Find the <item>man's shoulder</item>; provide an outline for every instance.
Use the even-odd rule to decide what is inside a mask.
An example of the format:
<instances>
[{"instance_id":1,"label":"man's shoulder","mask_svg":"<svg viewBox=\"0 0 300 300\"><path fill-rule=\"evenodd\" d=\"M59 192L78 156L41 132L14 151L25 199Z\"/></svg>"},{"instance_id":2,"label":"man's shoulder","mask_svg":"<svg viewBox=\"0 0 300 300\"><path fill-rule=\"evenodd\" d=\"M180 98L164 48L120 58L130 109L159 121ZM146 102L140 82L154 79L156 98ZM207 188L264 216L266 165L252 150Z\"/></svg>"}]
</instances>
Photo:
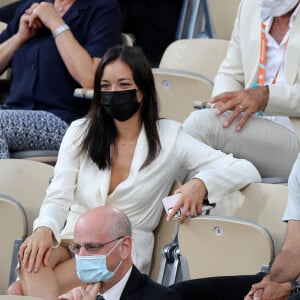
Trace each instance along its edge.
<instances>
[{"instance_id":1,"label":"man's shoulder","mask_svg":"<svg viewBox=\"0 0 300 300\"><path fill-rule=\"evenodd\" d=\"M154 281L148 276L145 275L147 279L146 280L145 289L145 293L147 293L147 298L143 298L143 299L147 299L151 297L155 298L156 299L172 299L177 300L181 299L177 293L172 289L166 286L161 285Z\"/></svg>"},{"instance_id":2,"label":"man's shoulder","mask_svg":"<svg viewBox=\"0 0 300 300\"><path fill-rule=\"evenodd\" d=\"M123 300L132 299L147 300L154 299L161 300L165 299L166 300L170 299L179 300L181 299L179 295L173 290L167 287L157 283L148 276L139 272L137 268L134 265L131 274L127 283L127 290L129 293L120 298Z\"/></svg>"}]
</instances>

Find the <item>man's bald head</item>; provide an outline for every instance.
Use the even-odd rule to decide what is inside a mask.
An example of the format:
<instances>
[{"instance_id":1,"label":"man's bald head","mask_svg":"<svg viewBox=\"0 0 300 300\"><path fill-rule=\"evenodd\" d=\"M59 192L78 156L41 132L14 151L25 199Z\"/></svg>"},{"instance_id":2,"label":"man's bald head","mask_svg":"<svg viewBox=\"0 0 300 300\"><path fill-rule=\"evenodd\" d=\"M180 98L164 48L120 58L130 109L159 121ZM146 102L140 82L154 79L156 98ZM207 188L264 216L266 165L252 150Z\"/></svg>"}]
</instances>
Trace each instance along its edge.
<instances>
[{"instance_id":1,"label":"man's bald head","mask_svg":"<svg viewBox=\"0 0 300 300\"><path fill-rule=\"evenodd\" d=\"M76 224L75 229L75 236L77 229L82 230L83 227L85 230L95 230L99 232L99 234L104 233L109 236L113 238L124 236L131 236L131 224L126 214L120 210L116 208L109 206L101 206L90 210L81 215Z\"/></svg>"}]
</instances>

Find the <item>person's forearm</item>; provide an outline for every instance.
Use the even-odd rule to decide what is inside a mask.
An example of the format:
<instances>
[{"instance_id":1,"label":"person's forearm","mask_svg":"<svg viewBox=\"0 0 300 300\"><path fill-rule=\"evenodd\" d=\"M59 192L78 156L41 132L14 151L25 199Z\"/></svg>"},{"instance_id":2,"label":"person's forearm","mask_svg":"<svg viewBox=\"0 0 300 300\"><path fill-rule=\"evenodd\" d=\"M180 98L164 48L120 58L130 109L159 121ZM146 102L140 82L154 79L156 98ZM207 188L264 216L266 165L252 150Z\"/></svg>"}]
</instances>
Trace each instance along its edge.
<instances>
[{"instance_id":1,"label":"person's forearm","mask_svg":"<svg viewBox=\"0 0 300 300\"><path fill-rule=\"evenodd\" d=\"M100 59L92 58L89 54L77 41L70 30L66 30L58 36L55 39L56 44L59 52L69 72L72 76L82 87L87 88L92 88L94 83L94 77L95 71Z\"/></svg>"},{"instance_id":2,"label":"person's forearm","mask_svg":"<svg viewBox=\"0 0 300 300\"><path fill-rule=\"evenodd\" d=\"M16 34L4 42L0 45L0 74L4 72L8 66L15 52L23 43L23 42Z\"/></svg>"},{"instance_id":3,"label":"person's forearm","mask_svg":"<svg viewBox=\"0 0 300 300\"><path fill-rule=\"evenodd\" d=\"M266 277L273 281L280 283L289 282L296 279L298 277L300 269L299 256L300 255L295 252L286 250L282 250L275 260L270 271L267 275Z\"/></svg>"}]
</instances>

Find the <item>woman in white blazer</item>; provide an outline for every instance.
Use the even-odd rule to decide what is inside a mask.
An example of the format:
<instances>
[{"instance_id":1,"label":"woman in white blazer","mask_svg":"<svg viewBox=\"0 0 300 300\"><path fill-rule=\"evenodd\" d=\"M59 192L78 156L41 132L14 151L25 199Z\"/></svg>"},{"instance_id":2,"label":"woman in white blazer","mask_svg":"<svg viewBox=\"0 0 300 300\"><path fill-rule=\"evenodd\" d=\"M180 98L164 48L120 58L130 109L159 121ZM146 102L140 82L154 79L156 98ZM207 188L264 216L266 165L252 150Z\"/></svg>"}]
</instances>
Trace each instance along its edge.
<instances>
[{"instance_id":1,"label":"woman in white blazer","mask_svg":"<svg viewBox=\"0 0 300 300\"><path fill-rule=\"evenodd\" d=\"M254 163L262 177L274 177L278 176L287 177L300 150L298 137L300 133L299 127L300 105L300 19L299 0L242 0L237 15L228 51L215 79L212 102L216 108L194 112L188 117L183 126L185 131L207 144L226 153L232 153L236 157L244 158ZM264 112L264 116L259 116Z\"/></svg>"},{"instance_id":2,"label":"woman in white blazer","mask_svg":"<svg viewBox=\"0 0 300 300\"><path fill-rule=\"evenodd\" d=\"M72 240L75 222L82 213L97 206L106 205L114 206L122 210L128 215L133 227L133 261L142 272L149 273L153 246L153 231L159 223L162 211L162 198L167 196L173 181L177 179L191 178L176 191L182 194L169 217L170 219L180 207L184 206L181 222L183 222L188 211L193 215L201 213L203 200L207 196L210 202L218 202L230 193L240 189L249 183L260 181L259 173L251 163L245 160L239 160L209 147L183 132L180 124L174 121L159 118L158 105L151 68L140 48L117 46L108 51L103 57L96 73L94 85L94 97L90 111L86 118L73 122L66 133L60 148L53 181L49 187L38 218L34 221L34 233L25 240L20 250L21 270L21 280L10 287L10 292L26 293L46 299L54 298L75 286L82 284L76 276L75 262L65 245Z\"/></svg>"}]
</instances>

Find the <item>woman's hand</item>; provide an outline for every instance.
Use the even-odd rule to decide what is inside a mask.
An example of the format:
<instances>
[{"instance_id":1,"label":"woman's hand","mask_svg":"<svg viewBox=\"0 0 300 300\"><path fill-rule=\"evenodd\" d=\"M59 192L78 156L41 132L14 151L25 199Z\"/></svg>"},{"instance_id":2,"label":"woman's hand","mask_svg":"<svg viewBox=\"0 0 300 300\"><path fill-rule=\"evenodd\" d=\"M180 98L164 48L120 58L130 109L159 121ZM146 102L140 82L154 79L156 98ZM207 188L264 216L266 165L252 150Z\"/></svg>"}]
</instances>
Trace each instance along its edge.
<instances>
[{"instance_id":1,"label":"woman's hand","mask_svg":"<svg viewBox=\"0 0 300 300\"><path fill-rule=\"evenodd\" d=\"M31 271L37 272L42 264L47 265L50 256L53 243L52 232L50 228L44 227L40 227L36 230L28 237L26 239L20 247L19 256L21 263L21 268L26 268L28 272L33 272Z\"/></svg>"},{"instance_id":2,"label":"woman's hand","mask_svg":"<svg viewBox=\"0 0 300 300\"><path fill-rule=\"evenodd\" d=\"M99 283L90 284L85 288L81 287L77 287L66 293L58 297L59 300L95 300L99 291L100 287L100 283L98 282Z\"/></svg>"},{"instance_id":3,"label":"woman's hand","mask_svg":"<svg viewBox=\"0 0 300 300\"><path fill-rule=\"evenodd\" d=\"M225 128L230 126L233 121L241 114L242 114L241 120L237 124L236 130L239 131L242 129L252 114L265 109L269 98L269 90L267 86L259 87L247 89L239 91L231 92L225 92L215 97L210 101L213 103L216 110L216 114L220 115L227 111L232 111L232 112L223 125Z\"/></svg>"},{"instance_id":4,"label":"woman's hand","mask_svg":"<svg viewBox=\"0 0 300 300\"><path fill-rule=\"evenodd\" d=\"M203 201L207 194L207 190L205 185L203 181L197 178L193 178L175 191L175 194L181 193L181 196L172 210L168 215L167 220L171 220L179 209L182 208L182 214L181 212L180 222L183 223L188 213L192 216L196 216L202 212L202 207Z\"/></svg>"}]
</instances>

